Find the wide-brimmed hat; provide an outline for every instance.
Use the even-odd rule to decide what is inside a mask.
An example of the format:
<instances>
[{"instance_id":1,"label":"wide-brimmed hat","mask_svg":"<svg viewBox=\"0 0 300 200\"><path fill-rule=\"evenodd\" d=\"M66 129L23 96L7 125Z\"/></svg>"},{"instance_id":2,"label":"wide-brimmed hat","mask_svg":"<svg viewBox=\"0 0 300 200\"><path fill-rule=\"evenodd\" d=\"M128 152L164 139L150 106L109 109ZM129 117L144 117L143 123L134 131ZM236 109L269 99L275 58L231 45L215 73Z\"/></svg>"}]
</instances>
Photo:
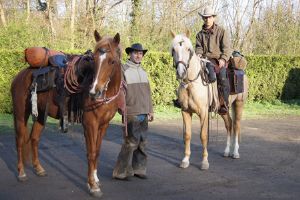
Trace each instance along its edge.
<instances>
[{"instance_id":1,"label":"wide-brimmed hat","mask_svg":"<svg viewBox=\"0 0 300 200\"><path fill-rule=\"evenodd\" d=\"M143 46L139 43L135 43L130 46L132 47L127 47L125 50L126 53L129 54L133 51L142 51L144 55L146 55L144 54L148 51L147 49L143 49Z\"/></svg>"},{"instance_id":2,"label":"wide-brimmed hat","mask_svg":"<svg viewBox=\"0 0 300 200\"><path fill-rule=\"evenodd\" d=\"M207 17L214 16L214 17L218 15L216 14L215 13L212 8L208 6L209 7L205 7L203 11L203 13L198 12L198 14L202 17Z\"/></svg>"}]
</instances>

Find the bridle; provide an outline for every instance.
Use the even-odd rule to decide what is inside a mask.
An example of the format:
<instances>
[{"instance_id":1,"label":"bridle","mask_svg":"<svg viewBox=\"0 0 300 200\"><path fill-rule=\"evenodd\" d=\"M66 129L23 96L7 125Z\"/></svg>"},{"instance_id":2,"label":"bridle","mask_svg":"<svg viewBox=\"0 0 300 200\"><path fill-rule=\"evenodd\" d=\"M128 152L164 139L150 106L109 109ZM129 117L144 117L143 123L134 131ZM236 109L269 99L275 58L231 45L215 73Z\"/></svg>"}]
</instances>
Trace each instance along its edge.
<instances>
[{"instance_id":1,"label":"bridle","mask_svg":"<svg viewBox=\"0 0 300 200\"><path fill-rule=\"evenodd\" d=\"M174 55L175 51L173 47L172 51L173 63L173 67L177 69L178 65L181 64L185 67L186 73L188 78L188 70L190 66L190 62L192 58L195 53L194 50L189 48L189 58L186 64L183 60L177 61L175 60ZM207 75L203 72L206 71L202 69L202 70L200 69L195 78L191 79L187 78L186 81L181 80L181 85L184 85L182 86L187 87L187 84L196 81L201 75L203 83L205 86L207 82ZM183 40L179 42L180 46L182 46L182 44L184 41ZM204 66L202 63L201 66ZM202 60L201 62L203 62Z\"/></svg>"},{"instance_id":2,"label":"bridle","mask_svg":"<svg viewBox=\"0 0 300 200\"><path fill-rule=\"evenodd\" d=\"M120 57L114 56L112 61L111 65L113 65L113 69L111 71L109 76L104 85L103 89L97 91L96 93L92 98L97 101L106 102L111 101L111 98L115 98L119 93L118 91L117 95L115 95L112 97L106 98L106 91L108 90L108 86L116 69L116 65L118 64L118 60L120 60ZM102 55L106 53L112 52L111 49L101 48L97 49L98 52L99 50L100 55ZM99 73L101 69L101 65L99 69ZM103 93L103 98L101 98L101 97ZM118 53L117 51L117 55L119 55ZM95 58L93 59L97 60ZM95 57L95 53L94 56Z\"/></svg>"},{"instance_id":3,"label":"bridle","mask_svg":"<svg viewBox=\"0 0 300 200\"><path fill-rule=\"evenodd\" d=\"M178 65L181 64L185 67L186 71L189 67L189 65L190 61L194 54L194 51L193 50L189 48L189 58L187 63L184 63L186 62L179 60L181 61L176 61L174 58L174 54L175 50L173 48L172 51L173 63L173 67L177 69ZM183 40L179 42L179 43L181 47L183 42L184 42Z\"/></svg>"}]
</instances>

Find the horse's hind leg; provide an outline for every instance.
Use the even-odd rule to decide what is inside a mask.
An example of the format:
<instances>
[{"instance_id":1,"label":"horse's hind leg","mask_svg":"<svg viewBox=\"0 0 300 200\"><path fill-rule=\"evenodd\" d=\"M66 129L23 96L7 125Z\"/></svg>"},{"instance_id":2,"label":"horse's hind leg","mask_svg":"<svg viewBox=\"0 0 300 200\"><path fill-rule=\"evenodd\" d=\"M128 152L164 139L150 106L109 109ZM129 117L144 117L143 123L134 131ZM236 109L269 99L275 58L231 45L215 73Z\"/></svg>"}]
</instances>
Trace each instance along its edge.
<instances>
[{"instance_id":1,"label":"horse's hind leg","mask_svg":"<svg viewBox=\"0 0 300 200\"><path fill-rule=\"evenodd\" d=\"M24 168L24 163L27 162L29 155L28 143L28 137L27 122L26 124L27 118L24 122L24 119L20 120L15 117L14 119L16 134L16 144L18 163L17 165L18 169L18 180L21 181L25 181L28 179Z\"/></svg>"},{"instance_id":2,"label":"horse's hind leg","mask_svg":"<svg viewBox=\"0 0 300 200\"><path fill-rule=\"evenodd\" d=\"M46 176L47 174L45 170L41 165L38 156L38 147L41 133L44 127L43 123L39 123L40 119L39 119L33 123L31 135L32 154L32 161L35 172L38 176Z\"/></svg>"},{"instance_id":3,"label":"horse's hind leg","mask_svg":"<svg viewBox=\"0 0 300 200\"><path fill-rule=\"evenodd\" d=\"M184 125L183 130L183 136L185 148L185 155L180 165L181 168L187 168L189 165L189 161L191 152L190 148L191 138L192 133L191 130L192 118L192 114L184 111L182 111L183 121Z\"/></svg>"},{"instance_id":4,"label":"horse's hind leg","mask_svg":"<svg viewBox=\"0 0 300 200\"><path fill-rule=\"evenodd\" d=\"M233 107L233 137L232 144L231 144L233 147L232 158L236 158L234 159L240 158L239 151L239 143L241 128L241 122L242 114L243 110L244 102L240 100L236 100Z\"/></svg>"},{"instance_id":5,"label":"horse's hind leg","mask_svg":"<svg viewBox=\"0 0 300 200\"><path fill-rule=\"evenodd\" d=\"M226 146L224 152L224 157L229 157L230 155L231 150L232 146L232 139L233 141L232 134L232 120L229 114L229 112L225 115L221 115L224 121L226 130L227 132L227 137Z\"/></svg>"}]
</instances>

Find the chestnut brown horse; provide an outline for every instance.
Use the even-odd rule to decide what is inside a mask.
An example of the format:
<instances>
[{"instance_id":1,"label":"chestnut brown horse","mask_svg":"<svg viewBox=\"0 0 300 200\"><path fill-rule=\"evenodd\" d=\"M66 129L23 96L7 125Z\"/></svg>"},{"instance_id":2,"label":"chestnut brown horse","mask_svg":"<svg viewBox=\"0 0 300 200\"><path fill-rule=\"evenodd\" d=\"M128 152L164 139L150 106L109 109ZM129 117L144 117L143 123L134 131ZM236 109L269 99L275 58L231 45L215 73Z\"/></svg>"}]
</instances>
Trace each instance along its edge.
<instances>
[{"instance_id":1,"label":"chestnut brown horse","mask_svg":"<svg viewBox=\"0 0 300 200\"><path fill-rule=\"evenodd\" d=\"M83 110L82 121L86 143L88 166L88 182L89 190L91 194L98 197L102 195L100 188L99 180L97 176L97 160L102 140L110 121L114 116L119 106L120 102L124 100L124 93L120 92L121 78L121 63L120 59L121 53L119 46L120 38L118 32L114 38L108 37L102 38L96 30L94 35L97 42L93 54L92 61L82 66L84 69L77 68L76 75L76 83L84 82L85 84L81 85L75 90L80 99L78 106ZM58 96L56 89L51 89L37 94L37 101L38 115L32 126L30 134L27 129L29 127L27 122L31 113L32 107L30 89L32 82L32 74L36 69L28 67L17 74L12 83L11 90L13 105L14 123L16 135L16 143L18 162L18 181L24 181L28 179L24 169L24 164L28 155L32 155L32 162L35 173L39 176L43 176L47 175L46 171L42 166L39 160L38 153L38 146L41 133L45 125L45 113L52 118L59 119L59 108L54 99Z\"/></svg>"},{"instance_id":2,"label":"chestnut brown horse","mask_svg":"<svg viewBox=\"0 0 300 200\"><path fill-rule=\"evenodd\" d=\"M97 175L97 160L102 141L110 121L114 116L117 110L120 105L120 101L124 106L125 98L124 93L120 91L121 83L121 51L119 47L120 37L118 33L112 38L103 38L95 31L95 38L97 42L94 52L95 68L95 76L89 93L85 93L83 98L84 102L83 125L86 142L88 165L88 186L91 194L98 197L102 195L99 182Z\"/></svg>"},{"instance_id":3,"label":"chestnut brown horse","mask_svg":"<svg viewBox=\"0 0 300 200\"><path fill-rule=\"evenodd\" d=\"M196 55L191 42L188 37L189 33L176 35L172 31L173 41L172 39L171 51L176 69L177 77L181 82L178 92L178 98L181 104L184 127L183 129L185 149L185 155L180 165L181 168L187 168L189 165L189 161L191 153L190 147L191 139L192 116L194 112L199 116L200 126L200 136L202 144L202 158L201 169L205 170L209 168L207 145L208 145L208 116L209 106L211 106L214 101L216 111L219 105L217 94L217 92L213 92L214 87L216 90L216 85L206 83L205 79L203 75L206 68L206 63L210 61L201 58ZM239 142L241 126L240 124L243 110L243 106L246 100L248 89L248 82L245 74L244 81L244 92L238 94L230 95L229 100L229 104L232 109L232 115L228 114L222 116L227 132L227 141L224 153L225 157L239 158Z\"/></svg>"}]
</instances>

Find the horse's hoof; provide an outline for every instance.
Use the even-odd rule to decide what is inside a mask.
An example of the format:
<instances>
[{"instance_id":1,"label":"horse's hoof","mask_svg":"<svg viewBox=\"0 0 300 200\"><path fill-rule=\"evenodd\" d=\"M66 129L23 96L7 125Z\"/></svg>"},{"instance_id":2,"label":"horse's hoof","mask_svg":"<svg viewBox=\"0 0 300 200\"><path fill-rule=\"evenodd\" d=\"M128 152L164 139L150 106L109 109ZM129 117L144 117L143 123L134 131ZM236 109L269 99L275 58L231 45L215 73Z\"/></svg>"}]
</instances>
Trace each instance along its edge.
<instances>
[{"instance_id":1,"label":"horse's hoof","mask_svg":"<svg viewBox=\"0 0 300 200\"><path fill-rule=\"evenodd\" d=\"M208 170L209 169L209 165L208 161L203 161L201 165L201 170Z\"/></svg>"},{"instance_id":2,"label":"horse's hoof","mask_svg":"<svg viewBox=\"0 0 300 200\"><path fill-rule=\"evenodd\" d=\"M189 167L189 161L184 162L183 160L180 165L180 168L185 168Z\"/></svg>"},{"instance_id":3,"label":"horse's hoof","mask_svg":"<svg viewBox=\"0 0 300 200\"><path fill-rule=\"evenodd\" d=\"M90 184L86 184L88 185L89 192L91 196L98 198L102 197L103 194L100 188L100 186L99 188L97 183L96 186L92 187L90 187Z\"/></svg>"},{"instance_id":4,"label":"horse's hoof","mask_svg":"<svg viewBox=\"0 0 300 200\"><path fill-rule=\"evenodd\" d=\"M224 152L223 157L227 157L225 158L229 157L230 157L230 156L229 152Z\"/></svg>"},{"instance_id":5,"label":"horse's hoof","mask_svg":"<svg viewBox=\"0 0 300 200\"><path fill-rule=\"evenodd\" d=\"M28 180L28 178L26 174L18 176L18 181L20 182L24 182Z\"/></svg>"},{"instance_id":6,"label":"horse's hoof","mask_svg":"<svg viewBox=\"0 0 300 200\"><path fill-rule=\"evenodd\" d=\"M93 191L95 192L90 191L90 195L97 198L101 198L103 194L101 191Z\"/></svg>"},{"instance_id":7,"label":"horse's hoof","mask_svg":"<svg viewBox=\"0 0 300 200\"><path fill-rule=\"evenodd\" d=\"M240 157L240 155L238 154L233 154L232 157L234 159L239 159Z\"/></svg>"},{"instance_id":8,"label":"horse's hoof","mask_svg":"<svg viewBox=\"0 0 300 200\"><path fill-rule=\"evenodd\" d=\"M48 175L47 174L45 170L40 170L42 171L38 171L37 170L36 175L40 177L44 177Z\"/></svg>"}]
</instances>

